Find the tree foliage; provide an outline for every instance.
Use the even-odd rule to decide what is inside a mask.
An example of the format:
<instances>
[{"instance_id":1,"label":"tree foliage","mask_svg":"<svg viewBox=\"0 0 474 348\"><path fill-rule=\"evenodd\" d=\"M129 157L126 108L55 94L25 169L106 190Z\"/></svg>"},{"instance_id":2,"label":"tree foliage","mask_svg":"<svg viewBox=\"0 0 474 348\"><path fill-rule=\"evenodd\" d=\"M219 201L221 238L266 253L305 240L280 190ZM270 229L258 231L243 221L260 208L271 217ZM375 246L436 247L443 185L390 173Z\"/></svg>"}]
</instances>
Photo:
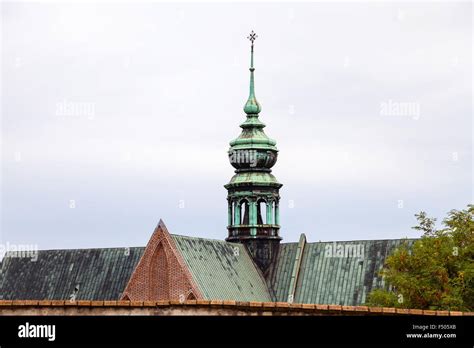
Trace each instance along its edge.
<instances>
[{"instance_id":1,"label":"tree foliage","mask_svg":"<svg viewBox=\"0 0 474 348\"><path fill-rule=\"evenodd\" d=\"M451 210L443 221L441 230L435 228L436 219L428 217L425 211L415 215L418 221L418 225L412 228L423 232L422 237L413 243L406 242L394 251L387 259L384 268L381 273L387 285L386 289L377 289L368 294L367 305L409 308L474 311L474 205L468 205L465 210Z\"/></svg>"}]
</instances>

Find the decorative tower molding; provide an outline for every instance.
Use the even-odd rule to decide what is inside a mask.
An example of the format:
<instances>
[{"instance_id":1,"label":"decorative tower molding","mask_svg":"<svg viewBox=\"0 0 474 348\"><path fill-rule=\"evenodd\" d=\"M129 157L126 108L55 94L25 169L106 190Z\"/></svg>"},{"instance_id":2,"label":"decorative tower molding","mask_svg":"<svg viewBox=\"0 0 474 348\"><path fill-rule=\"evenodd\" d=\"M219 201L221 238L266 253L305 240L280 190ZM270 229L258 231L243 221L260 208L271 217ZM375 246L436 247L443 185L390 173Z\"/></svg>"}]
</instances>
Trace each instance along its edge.
<instances>
[{"instance_id":1,"label":"decorative tower molding","mask_svg":"<svg viewBox=\"0 0 474 348\"><path fill-rule=\"evenodd\" d=\"M254 67L254 41L258 36L252 31L248 38L251 42L250 81L249 97L243 108L247 119L240 125L242 131L238 138L230 142L229 157L230 162L235 169L235 174L225 187L228 191L228 236L225 241L244 243L254 260L265 275L270 265L276 258L281 238L279 234L279 190L282 186L271 173L271 169L277 161L277 153L276 142L268 137L262 129L266 126L258 119L261 108L255 96Z\"/></svg>"}]
</instances>

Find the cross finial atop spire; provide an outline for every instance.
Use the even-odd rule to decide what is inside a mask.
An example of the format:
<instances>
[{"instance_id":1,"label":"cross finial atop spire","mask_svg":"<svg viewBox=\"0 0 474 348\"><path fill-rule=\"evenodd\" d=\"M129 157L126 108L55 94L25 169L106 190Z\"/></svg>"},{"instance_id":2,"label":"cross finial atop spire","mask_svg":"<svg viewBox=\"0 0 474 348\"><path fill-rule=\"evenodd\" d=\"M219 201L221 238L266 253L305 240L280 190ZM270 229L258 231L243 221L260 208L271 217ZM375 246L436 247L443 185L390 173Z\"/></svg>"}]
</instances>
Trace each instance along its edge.
<instances>
[{"instance_id":1,"label":"cross finial atop spire","mask_svg":"<svg viewBox=\"0 0 474 348\"><path fill-rule=\"evenodd\" d=\"M250 93L247 102L244 107L244 111L248 114L256 115L260 112L261 108L255 97L254 84L254 57L253 59L254 53L254 42L258 36L253 30L252 30L248 37L251 42L251 48L250 73Z\"/></svg>"},{"instance_id":2,"label":"cross finial atop spire","mask_svg":"<svg viewBox=\"0 0 474 348\"><path fill-rule=\"evenodd\" d=\"M254 43L254 42L256 39L257 37L258 39L258 35L252 30L248 37L248 38L251 42L252 47Z\"/></svg>"}]
</instances>

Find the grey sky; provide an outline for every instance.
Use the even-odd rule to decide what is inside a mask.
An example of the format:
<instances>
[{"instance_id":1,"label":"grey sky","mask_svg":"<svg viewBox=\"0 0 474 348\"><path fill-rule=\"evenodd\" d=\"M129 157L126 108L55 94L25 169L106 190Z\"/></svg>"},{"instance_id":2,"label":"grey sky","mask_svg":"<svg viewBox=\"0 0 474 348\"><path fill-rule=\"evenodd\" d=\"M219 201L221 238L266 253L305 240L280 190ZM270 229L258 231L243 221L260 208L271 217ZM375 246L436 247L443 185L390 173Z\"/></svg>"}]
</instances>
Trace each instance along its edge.
<instances>
[{"instance_id":1,"label":"grey sky","mask_svg":"<svg viewBox=\"0 0 474 348\"><path fill-rule=\"evenodd\" d=\"M401 238L420 235L409 228L415 224L413 214L422 210L441 219L449 209L460 209L472 201L472 3L273 3L259 4L173 3L78 5L2 3L2 242L36 244L40 249L145 245L160 217L172 233L221 239L226 237L227 210L225 185L234 173L227 159L228 142L239 135L248 88L249 41L245 39L252 28L259 36L255 45L256 95L262 106L261 120L267 124L266 133L277 142L280 153L273 173L283 184L281 218L283 241L296 241L300 233L306 233L309 241ZM395 108L410 102L411 109L398 116ZM72 113L63 106L76 106Z\"/></svg>"}]
</instances>

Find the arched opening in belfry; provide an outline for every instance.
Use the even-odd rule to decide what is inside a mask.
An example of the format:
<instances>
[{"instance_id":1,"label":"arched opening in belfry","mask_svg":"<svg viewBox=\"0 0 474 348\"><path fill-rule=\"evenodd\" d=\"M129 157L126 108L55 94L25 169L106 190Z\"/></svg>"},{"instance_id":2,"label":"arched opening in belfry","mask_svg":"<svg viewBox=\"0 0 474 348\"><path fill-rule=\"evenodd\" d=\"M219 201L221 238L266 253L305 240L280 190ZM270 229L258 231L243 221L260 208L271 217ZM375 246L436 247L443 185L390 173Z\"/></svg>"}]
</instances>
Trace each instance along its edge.
<instances>
[{"instance_id":1,"label":"arched opening in belfry","mask_svg":"<svg viewBox=\"0 0 474 348\"><path fill-rule=\"evenodd\" d=\"M257 224L262 225L262 224L266 224L268 223L267 218L267 203L264 199L260 199L257 203Z\"/></svg>"},{"instance_id":2,"label":"arched opening in belfry","mask_svg":"<svg viewBox=\"0 0 474 348\"><path fill-rule=\"evenodd\" d=\"M229 220L229 224L230 226L234 225L235 221L235 216L236 204L233 200L230 204L230 210L229 215L230 213Z\"/></svg>"},{"instance_id":3,"label":"arched opening in belfry","mask_svg":"<svg viewBox=\"0 0 474 348\"><path fill-rule=\"evenodd\" d=\"M243 225L249 225L249 203L247 200L243 200L240 202L241 206L241 216L242 218L241 223Z\"/></svg>"},{"instance_id":4,"label":"arched opening in belfry","mask_svg":"<svg viewBox=\"0 0 474 348\"><path fill-rule=\"evenodd\" d=\"M277 201L275 201L273 207L273 214L274 218L273 219L273 223L279 225L279 202Z\"/></svg>"}]
</instances>

